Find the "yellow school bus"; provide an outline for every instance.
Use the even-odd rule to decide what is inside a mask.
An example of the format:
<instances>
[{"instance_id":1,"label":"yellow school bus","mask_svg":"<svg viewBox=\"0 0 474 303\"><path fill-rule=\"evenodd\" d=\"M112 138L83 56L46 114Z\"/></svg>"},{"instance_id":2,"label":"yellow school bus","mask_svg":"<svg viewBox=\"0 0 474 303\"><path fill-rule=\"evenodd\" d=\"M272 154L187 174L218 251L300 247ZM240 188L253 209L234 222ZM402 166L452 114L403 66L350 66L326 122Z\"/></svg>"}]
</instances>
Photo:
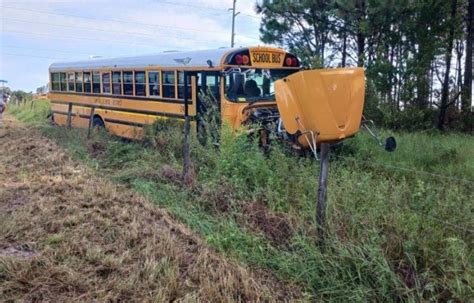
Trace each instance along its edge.
<instances>
[{"instance_id":1,"label":"yellow school bus","mask_svg":"<svg viewBox=\"0 0 474 303\"><path fill-rule=\"evenodd\" d=\"M210 92L214 95L222 121L227 121L234 129L249 121L271 126L284 138L303 148L310 148L315 151L320 142L340 141L355 134L360 128L364 98L365 79L363 68L325 69L302 71L299 58L279 48L263 47L248 47L243 48L206 50L185 52L167 52L154 55L106 59L93 59L85 61L52 64L49 69L50 77L50 87L49 98L52 104L53 119L56 124L85 128L91 125L105 128L115 135L130 138L140 138L143 134L144 127L161 118L192 119L198 127L207 106L201 101L202 92Z\"/></svg>"},{"instance_id":2,"label":"yellow school bus","mask_svg":"<svg viewBox=\"0 0 474 303\"><path fill-rule=\"evenodd\" d=\"M202 109L199 91L210 90L219 102L221 117L229 122L231 126L237 127L247 120L253 109L261 107L273 108L273 114L277 112L273 82L300 70L300 63L297 57L278 48L260 47L251 48L223 49L182 52L169 52L154 55L108 59L93 59L85 61L52 64L49 69L50 75L50 89L49 98L52 104L53 118L55 123L62 125L67 123L69 106L71 109L70 119L72 127L88 127L91 118L94 126L102 126L112 133L122 137L135 138L140 137L146 124L151 124L160 117L184 118L187 103L187 112L191 118L198 118ZM94 106L93 116L90 115Z\"/></svg>"}]
</instances>

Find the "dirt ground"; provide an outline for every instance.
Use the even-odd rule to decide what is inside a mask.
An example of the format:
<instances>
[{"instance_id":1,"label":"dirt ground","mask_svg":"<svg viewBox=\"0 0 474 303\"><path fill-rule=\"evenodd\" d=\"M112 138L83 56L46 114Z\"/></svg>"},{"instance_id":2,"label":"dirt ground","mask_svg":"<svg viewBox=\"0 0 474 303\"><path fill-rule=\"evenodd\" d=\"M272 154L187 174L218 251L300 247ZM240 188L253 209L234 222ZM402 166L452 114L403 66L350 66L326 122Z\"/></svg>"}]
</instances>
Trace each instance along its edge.
<instances>
[{"instance_id":1,"label":"dirt ground","mask_svg":"<svg viewBox=\"0 0 474 303\"><path fill-rule=\"evenodd\" d=\"M16 300L27 301L199 301L293 301L302 295L295 287L281 283L262 271L250 270L220 256L207 247L197 236L150 202L125 188L99 177L95 172L70 158L66 152L32 128L27 127L7 117L4 129L0 128L0 301Z\"/></svg>"}]
</instances>

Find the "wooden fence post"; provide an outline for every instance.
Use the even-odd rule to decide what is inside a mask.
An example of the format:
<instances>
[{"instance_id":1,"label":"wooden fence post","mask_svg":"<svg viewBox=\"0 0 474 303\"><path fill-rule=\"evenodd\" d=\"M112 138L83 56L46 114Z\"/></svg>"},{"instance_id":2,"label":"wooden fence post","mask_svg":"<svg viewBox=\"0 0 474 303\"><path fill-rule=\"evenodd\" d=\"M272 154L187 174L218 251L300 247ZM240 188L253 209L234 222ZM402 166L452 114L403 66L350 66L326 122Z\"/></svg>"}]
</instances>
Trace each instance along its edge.
<instances>
[{"instance_id":1,"label":"wooden fence post","mask_svg":"<svg viewBox=\"0 0 474 303\"><path fill-rule=\"evenodd\" d=\"M191 159L190 158L190 117L185 117L184 130L183 152L183 181L185 182L190 170Z\"/></svg>"},{"instance_id":2,"label":"wooden fence post","mask_svg":"<svg viewBox=\"0 0 474 303\"><path fill-rule=\"evenodd\" d=\"M90 112L88 128L88 132L87 137L89 139L91 134L91 130L93 125L93 119L95 111L95 107L93 105Z\"/></svg>"},{"instance_id":3,"label":"wooden fence post","mask_svg":"<svg viewBox=\"0 0 474 303\"><path fill-rule=\"evenodd\" d=\"M320 169L318 189L318 197L316 211L316 219L318 231L319 238L319 242L324 241L326 230L325 221L326 223L326 202L327 184L329 164L329 143L321 143L320 148Z\"/></svg>"},{"instance_id":4,"label":"wooden fence post","mask_svg":"<svg viewBox=\"0 0 474 303\"><path fill-rule=\"evenodd\" d=\"M72 103L69 103L68 105L67 122L67 127L70 128L71 128L72 120Z\"/></svg>"},{"instance_id":5,"label":"wooden fence post","mask_svg":"<svg viewBox=\"0 0 474 303\"><path fill-rule=\"evenodd\" d=\"M190 121L188 105L188 97L187 95L188 91L187 86L188 80L187 82L188 73L184 71L184 86L183 88L185 113L184 114L185 118L183 136L184 134L183 143L183 171L182 175L183 183L187 183L187 178L190 171L191 160L190 157Z\"/></svg>"}]
</instances>

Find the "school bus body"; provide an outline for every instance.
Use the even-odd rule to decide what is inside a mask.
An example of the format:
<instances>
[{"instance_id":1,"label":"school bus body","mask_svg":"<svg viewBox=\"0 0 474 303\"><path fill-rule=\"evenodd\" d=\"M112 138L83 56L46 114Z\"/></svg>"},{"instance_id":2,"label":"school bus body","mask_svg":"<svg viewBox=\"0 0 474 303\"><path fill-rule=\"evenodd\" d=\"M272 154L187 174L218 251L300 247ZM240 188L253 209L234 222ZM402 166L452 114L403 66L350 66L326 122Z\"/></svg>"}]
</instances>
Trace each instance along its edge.
<instances>
[{"instance_id":1,"label":"school bus body","mask_svg":"<svg viewBox=\"0 0 474 303\"><path fill-rule=\"evenodd\" d=\"M51 99L53 113L55 123L66 126L67 122L69 103L72 104L71 127L86 128L89 126L89 121L92 110L94 107L94 114L102 120L107 129L112 133L119 136L130 138L140 138L143 133L143 126L154 123L159 118L168 118L166 117L180 118L184 118L184 104L162 103L150 101L131 100L122 98L91 96L86 96L55 94Z\"/></svg>"},{"instance_id":2,"label":"school bus body","mask_svg":"<svg viewBox=\"0 0 474 303\"><path fill-rule=\"evenodd\" d=\"M352 135L359 129L363 103L364 71L356 70L357 77L347 76L353 72L343 71L334 73L330 70L312 73L301 71L300 62L295 56L279 48L261 47L223 49L202 51L165 53L147 56L93 60L65 63L55 63L50 66L50 88L48 96L52 104L53 118L56 124L84 128L94 125L103 126L110 132L116 135L129 138L142 138L145 126L153 123L158 119L183 119L188 115L198 125L206 109L202 99L202 93L211 92L219 109L221 119L236 128L249 121L270 125L278 125L278 132L288 134L287 138L304 148L308 147L307 133L317 134L320 140L337 141Z\"/></svg>"},{"instance_id":3,"label":"school bus body","mask_svg":"<svg viewBox=\"0 0 474 303\"><path fill-rule=\"evenodd\" d=\"M140 138L143 133L143 126L162 118L170 118L183 119L185 114L185 102L182 90L183 85L188 85L188 115L195 118L198 114L197 107L199 101L198 92L203 90L203 77L213 81L214 90L219 99L222 119L226 120L233 127L239 127L246 118L243 109L248 105L244 102L234 102L226 98L224 79L220 73L226 69L258 67L262 68L283 67L282 60L288 54L281 49L262 47L253 48L201 51L182 53L166 53L150 56L110 59L105 59L53 64L50 68L50 92L48 96L51 101L54 120L58 125L66 125L68 121L68 110L71 104L70 120L73 127L89 127L89 119L100 119L110 133L129 138ZM232 62L232 58L241 53L245 53L248 60L252 54L255 59L253 65L249 62ZM164 96L165 75L172 75L172 94ZM137 83L136 74L146 77L142 84L146 88L138 97L136 87ZM151 92L150 73L155 73L159 93L153 96ZM112 91L115 73L120 73L119 94ZM131 84L132 92L125 95L125 75L132 78ZM184 72L192 73L190 84L181 82ZM96 76L99 81L97 90L93 87ZM285 68L298 70L299 65ZM93 107L94 117L90 116ZM275 106L276 102L270 102Z\"/></svg>"}]
</instances>

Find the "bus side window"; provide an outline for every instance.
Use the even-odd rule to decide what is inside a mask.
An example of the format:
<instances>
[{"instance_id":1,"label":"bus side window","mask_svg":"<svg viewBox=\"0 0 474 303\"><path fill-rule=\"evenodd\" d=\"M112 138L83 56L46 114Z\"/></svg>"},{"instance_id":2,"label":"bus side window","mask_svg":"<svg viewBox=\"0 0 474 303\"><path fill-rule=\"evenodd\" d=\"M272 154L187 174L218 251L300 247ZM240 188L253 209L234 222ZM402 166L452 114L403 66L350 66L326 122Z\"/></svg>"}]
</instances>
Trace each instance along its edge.
<instances>
[{"instance_id":1,"label":"bus side window","mask_svg":"<svg viewBox=\"0 0 474 303\"><path fill-rule=\"evenodd\" d=\"M89 72L85 72L83 73L84 81L84 92L86 93L90 93L91 91L91 73Z\"/></svg>"},{"instance_id":2,"label":"bus side window","mask_svg":"<svg viewBox=\"0 0 474 303\"><path fill-rule=\"evenodd\" d=\"M127 72L123 72L123 76L124 86L123 84L124 90L124 95L133 95L133 72L129 71L125 71Z\"/></svg>"},{"instance_id":3,"label":"bus side window","mask_svg":"<svg viewBox=\"0 0 474 303\"><path fill-rule=\"evenodd\" d=\"M83 77L82 72L77 72L75 73L76 87L76 92L83 92Z\"/></svg>"},{"instance_id":4,"label":"bus side window","mask_svg":"<svg viewBox=\"0 0 474 303\"><path fill-rule=\"evenodd\" d=\"M93 93L100 93L100 73L98 72L93 72L92 75L92 87Z\"/></svg>"},{"instance_id":5,"label":"bus side window","mask_svg":"<svg viewBox=\"0 0 474 303\"><path fill-rule=\"evenodd\" d=\"M59 91L60 89L60 74L58 73L53 73L51 74L52 84L52 91Z\"/></svg>"},{"instance_id":6,"label":"bus side window","mask_svg":"<svg viewBox=\"0 0 474 303\"><path fill-rule=\"evenodd\" d=\"M110 80L110 74L108 71L107 73L103 73L102 76L103 89L103 93L109 94L111 93Z\"/></svg>"},{"instance_id":7,"label":"bus side window","mask_svg":"<svg viewBox=\"0 0 474 303\"><path fill-rule=\"evenodd\" d=\"M67 82L66 73L60 73L60 90L63 91L67 91Z\"/></svg>"},{"instance_id":8,"label":"bus side window","mask_svg":"<svg viewBox=\"0 0 474 303\"><path fill-rule=\"evenodd\" d=\"M151 71L149 72L148 73L149 96L159 96L160 94L160 79L159 72L155 71Z\"/></svg>"},{"instance_id":9,"label":"bus side window","mask_svg":"<svg viewBox=\"0 0 474 303\"><path fill-rule=\"evenodd\" d=\"M68 73L68 91L73 92L75 91L75 77L74 73Z\"/></svg>"},{"instance_id":10,"label":"bus side window","mask_svg":"<svg viewBox=\"0 0 474 303\"><path fill-rule=\"evenodd\" d=\"M122 94L121 85L121 72L113 72L112 75L112 93L115 95L120 95Z\"/></svg>"},{"instance_id":11,"label":"bus side window","mask_svg":"<svg viewBox=\"0 0 474 303\"><path fill-rule=\"evenodd\" d=\"M164 71L162 72L163 78L163 97L170 98L175 98L175 82L174 71Z\"/></svg>"},{"instance_id":12,"label":"bus side window","mask_svg":"<svg viewBox=\"0 0 474 303\"><path fill-rule=\"evenodd\" d=\"M144 96L146 95L145 86L146 85L145 80L145 72L143 71L135 71L135 95L138 96Z\"/></svg>"},{"instance_id":13,"label":"bus side window","mask_svg":"<svg viewBox=\"0 0 474 303\"><path fill-rule=\"evenodd\" d=\"M178 98L180 99L184 99L184 72L180 71L179 73L178 71ZM187 96L189 100L191 97L192 92L191 83L188 82L187 89ZM189 77L188 80L189 81L190 81Z\"/></svg>"}]
</instances>

